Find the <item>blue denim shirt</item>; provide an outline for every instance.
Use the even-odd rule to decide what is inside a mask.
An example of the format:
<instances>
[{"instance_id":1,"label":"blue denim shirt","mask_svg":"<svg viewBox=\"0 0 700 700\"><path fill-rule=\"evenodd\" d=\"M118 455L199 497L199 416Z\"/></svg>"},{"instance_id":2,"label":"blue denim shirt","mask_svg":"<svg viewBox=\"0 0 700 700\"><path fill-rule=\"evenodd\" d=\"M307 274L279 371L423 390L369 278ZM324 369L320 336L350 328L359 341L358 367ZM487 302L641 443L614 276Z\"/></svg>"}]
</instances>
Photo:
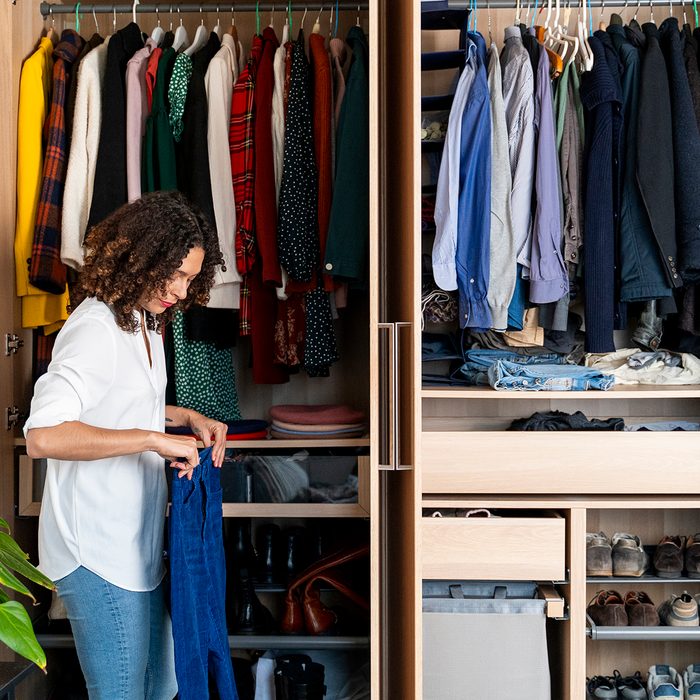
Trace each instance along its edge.
<instances>
[{"instance_id":1,"label":"blue denim shirt","mask_svg":"<svg viewBox=\"0 0 700 700\"><path fill-rule=\"evenodd\" d=\"M467 40L468 46L465 70L474 72L474 78L462 117L460 149L460 172L456 266L459 301L460 327L487 329L491 327L492 321L487 299L489 280L490 232L491 133L490 102L486 68L477 44L470 35Z\"/></svg>"}]
</instances>

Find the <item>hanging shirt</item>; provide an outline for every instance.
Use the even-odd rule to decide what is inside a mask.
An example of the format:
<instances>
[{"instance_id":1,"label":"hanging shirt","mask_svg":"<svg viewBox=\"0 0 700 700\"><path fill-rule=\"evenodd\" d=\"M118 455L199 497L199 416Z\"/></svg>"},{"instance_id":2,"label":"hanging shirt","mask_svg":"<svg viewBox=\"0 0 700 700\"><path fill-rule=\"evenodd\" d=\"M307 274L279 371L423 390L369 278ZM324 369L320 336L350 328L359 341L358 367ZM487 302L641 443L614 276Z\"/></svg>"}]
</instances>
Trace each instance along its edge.
<instances>
[{"instance_id":1,"label":"hanging shirt","mask_svg":"<svg viewBox=\"0 0 700 700\"><path fill-rule=\"evenodd\" d=\"M491 121L491 186L490 253L488 303L494 329L506 330L508 318L508 309L515 287L516 265L516 253L511 208L511 176L509 160L508 133L505 115L502 87L501 68L497 48L494 42L489 50L488 79Z\"/></svg>"},{"instance_id":2,"label":"hanging shirt","mask_svg":"<svg viewBox=\"0 0 700 700\"><path fill-rule=\"evenodd\" d=\"M236 216L232 180L230 157L228 153L228 133L233 87L233 70L236 49L233 38L228 34L223 34L221 47L212 59L206 72L205 83L208 105L207 140L214 215L220 248L224 257L226 270L217 267L208 307L219 308L238 308L241 276L236 267L234 240L236 225Z\"/></svg>"},{"instance_id":3,"label":"hanging shirt","mask_svg":"<svg viewBox=\"0 0 700 700\"><path fill-rule=\"evenodd\" d=\"M147 102L147 114L150 114L152 108L153 92L157 76L157 68L164 49L165 48L157 47L153 49L153 50L148 60L146 69L145 78Z\"/></svg>"},{"instance_id":4,"label":"hanging shirt","mask_svg":"<svg viewBox=\"0 0 700 700\"><path fill-rule=\"evenodd\" d=\"M48 294L30 284L28 265L31 255L38 202L41 189L43 162L42 132L48 110L51 85L53 43L46 37L42 37L38 49L23 63L19 89L17 137L17 209L14 247L16 290L22 305L22 327L48 326L48 333L57 330L56 324L67 318L68 295L67 290L61 295Z\"/></svg>"},{"instance_id":5,"label":"hanging shirt","mask_svg":"<svg viewBox=\"0 0 700 700\"><path fill-rule=\"evenodd\" d=\"M109 36L104 43L92 50L81 62L79 70L73 121L73 130L65 183L61 236L61 259L66 264L78 270L82 267L84 256L83 245L92 198L102 118L102 84L105 73Z\"/></svg>"},{"instance_id":6,"label":"hanging shirt","mask_svg":"<svg viewBox=\"0 0 700 700\"><path fill-rule=\"evenodd\" d=\"M167 497L164 462L158 454L150 452L86 461L48 459L39 525L39 568L55 582L82 566L115 585L133 591L149 591L155 589L164 575L163 554L163 536ZM79 421L99 428L121 430L135 428L163 432L165 423L165 364L162 339L155 331L146 331L150 342L152 362L150 366L142 332L128 333L118 327L111 309L98 299L88 298L76 308L58 335L48 371L37 381L29 417L24 427L25 437L30 429L51 427L70 421Z\"/></svg>"},{"instance_id":7,"label":"hanging shirt","mask_svg":"<svg viewBox=\"0 0 700 700\"><path fill-rule=\"evenodd\" d=\"M569 292L569 279L563 260L559 173L551 85L549 76L550 64L546 51L540 50L535 106L535 127L537 134L535 186L537 200L533 222L532 245L530 268L530 302L540 304L557 301Z\"/></svg>"},{"instance_id":8,"label":"hanging shirt","mask_svg":"<svg viewBox=\"0 0 700 700\"><path fill-rule=\"evenodd\" d=\"M174 139L177 143L181 138L184 127L183 118L189 83L192 73L192 58L183 52L177 55L168 87L168 98L170 106L169 119Z\"/></svg>"},{"instance_id":9,"label":"hanging shirt","mask_svg":"<svg viewBox=\"0 0 700 700\"><path fill-rule=\"evenodd\" d=\"M529 266L531 242L531 228L530 228L535 149L534 116L534 79L529 54L523 45L520 29L514 26L505 29L505 45L501 56L503 96L508 137L511 178L511 205L517 262L525 266Z\"/></svg>"},{"instance_id":10,"label":"hanging shirt","mask_svg":"<svg viewBox=\"0 0 700 700\"><path fill-rule=\"evenodd\" d=\"M148 38L144 47L138 50L127 63L126 74L126 154L127 188L128 201L133 202L141 196L142 163L141 165L142 147L146 119L149 113L146 80L146 72L151 54L157 45L153 39Z\"/></svg>"},{"instance_id":11,"label":"hanging shirt","mask_svg":"<svg viewBox=\"0 0 700 700\"><path fill-rule=\"evenodd\" d=\"M436 283L441 289L448 291L457 290L456 255L458 228L459 184L459 172L461 152L461 122L467 99L476 75L476 46L470 42L467 51L467 58L456 88L449 116L438 177L434 215L436 231L432 252L433 275Z\"/></svg>"},{"instance_id":12,"label":"hanging shirt","mask_svg":"<svg viewBox=\"0 0 700 700\"><path fill-rule=\"evenodd\" d=\"M41 192L38 206L29 274L30 283L44 291L61 295L66 289L66 268L60 259L60 238L64 185L68 157L64 113L65 101L72 77L72 65L83 48L84 40L73 30L64 30L60 42L54 51L53 81L50 113L45 131L47 141L43 167Z\"/></svg>"}]
</instances>

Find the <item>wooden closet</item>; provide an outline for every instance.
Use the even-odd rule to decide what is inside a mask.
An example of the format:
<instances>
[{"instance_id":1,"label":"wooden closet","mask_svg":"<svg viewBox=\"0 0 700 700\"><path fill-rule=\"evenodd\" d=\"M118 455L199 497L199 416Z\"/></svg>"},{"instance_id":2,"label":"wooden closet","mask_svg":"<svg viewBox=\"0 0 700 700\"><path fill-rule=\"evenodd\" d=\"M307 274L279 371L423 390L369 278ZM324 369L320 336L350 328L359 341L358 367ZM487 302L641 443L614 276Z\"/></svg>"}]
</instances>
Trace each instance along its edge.
<instances>
[{"instance_id":1,"label":"wooden closet","mask_svg":"<svg viewBox=\"0 0 700 700\"><path fill-rule=\"evenodd\" d=\"M570 412L581 410L590 418L700 418L700 386L619 386L608 392L498 393L488 387L421 387L421 255L431 252L432 240L421 231L421 189L426 174L421 149L421 98L429 78L421 74L421 51L455 50L458 32L421 32L421 2L388 0L386 14L393 26L385 49L386 91L384 168L381 172L387 186L386 207L381 216L388 246L387 303L394 321L406 323L412 329L399 342L399 436L405 464L413 468L390 477L387 490L391 573L384 583L390 594L387 665L394 698L423 698L421 585L424 579L547 581L564 600L564 609L547 621L553 700L583 700L586 696L586 677L620 670L624 676L658 663L669 663L679 670L700 658L700 629L685 637L668 627L649 633L605 636L605 628L592 629L586 618L586 605L599 589L646 590L657 605L673 593L700 592L698 585L687 579L667 582L660 578L587 580L585 532L637 533L645 545L656 545L665 534L693 534L700 526L700 433L542 433L505 432L513 419L552 409ZM430 518L436 508L506 508L510 517L487 519ZM492 10L491 31L501 47L504 27L513 22L514 9ZM479 4L478 29L487 37L487 6ZM639 9L639 22L648 21L649 7ZM600 6L592 10L597 28ZM440 84L449 87L453 73ZM500 660L507 674L508 658Z\"/></svg>"},{"instance_id":2,"label":"wooden closet","mask_svg":"<svg viewBox=\"0 0 700 700\"><path fill-rule=\"evenodd\" d=\"M232 448L272 455L277 450L308 449L312 452L335 449L357 456L358 496L355 504L250 504L224 503L224 517L251 518L253 523L271 520L280 524L309 523L322 517L335 527L363 530L370 543L371 621L366 636L348 637L232 639L232 647L249 649L322 650L364 654L371 663L372 700L399 696L387 693L386 610L382 596L383 569L387 545L383 532L387 515L381 467L393 465L389 456L394 446L389 400L393 395L393 369L388 328L380 323L389 319L379 266L389 267L380 231L383 191L379 153L384 124L379 117L386 109L381 61L387 42L381 39L390 28L380 2L372 0L360 11L341 10L337 36L344 36L353 24L360 22L369 40L370 86L370 284L360 303L335 324L341 360L332 367L329 380L294 376L289 384L277 386L255 386L251 380L247 354L237 355L238 390L243 417L266 417L270 405L282 403L319 403L348 402L366 411L370 430L365 438L306 443L301 441L252 441L229 444ZM54 21L56 30L74 26L74 13L55 15L44 24L38 0L20 0L16 5L6 2L0 9L3 108L0 114L5 175L0 182L0 237L6 274L0 279L0 337L4 351L5 334L17 334L25 344L17 353L0 353L0 393L4 420L6 407L16 406L21 414L27 414L32 392L31 377L32 331L21 328L20 306L15 294L12 270L16 191L17 109L20 76L23 60L33 52L44 27ZM0 512L13 526L13 532L36 563L36 517L39 511L41 468L25 456L20 426L0 430ZM233 7L240 37L247 49L255 28L255 12L236 10L236 3L215 5L204 5L204 25L213 27L220 12L222 26L228 27ZM138 11L137 20L143 31L150 31L158 19L167 30L170 18L166 4L160 5L160 17ZM40 699L46 693L38 673L18 690L18 698ZM177 15L176 9L172 16L177 26L180 16L191 37L200 21L199 13ZM84 7L82 12L82 35L95 31L90 7ZM306 4L293 3L293 32L294 36L305 14ZM97 15L101 35L112 33L112 12ZM321 4L309 5L304 27L308 37ZM330 4L324 4L320 19L323 34L328 34ZM275 13L275 28L280 32L287 3L279 3ZM46 646L71 646L71 639L43 637ZM263 593L265 602L283 598L284 588ZM117 29L131 21L131 12L117 14ZM262 27L270 22L270 8L260 11ZM40 609L31 611L37 618L46 612L46 600ZM0 658L12 659L12 655L2 648Z\"/></svg>"}]
</instances>

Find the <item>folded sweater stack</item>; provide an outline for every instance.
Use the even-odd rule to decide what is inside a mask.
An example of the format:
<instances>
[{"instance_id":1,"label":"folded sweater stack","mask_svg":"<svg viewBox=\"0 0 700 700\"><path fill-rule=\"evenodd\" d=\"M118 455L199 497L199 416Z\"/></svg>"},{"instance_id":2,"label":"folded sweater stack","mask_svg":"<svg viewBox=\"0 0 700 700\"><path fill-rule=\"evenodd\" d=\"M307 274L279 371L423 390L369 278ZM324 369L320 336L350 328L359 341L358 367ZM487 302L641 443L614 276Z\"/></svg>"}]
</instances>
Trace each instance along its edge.
<instances>
[{"instance_id":1,"label":"folded sweater stack","mask_svg":"<svg viewBox=\"0 0 700 700\"><path fill-rule=\"evenodd\" d=\"M346 405L279 405L271 407L270 414L272 419L271 432L272 437L282 439L316 439L339 438L353 438L362 436L366 430L364 413Z\"/></svg>"}]
</instances>

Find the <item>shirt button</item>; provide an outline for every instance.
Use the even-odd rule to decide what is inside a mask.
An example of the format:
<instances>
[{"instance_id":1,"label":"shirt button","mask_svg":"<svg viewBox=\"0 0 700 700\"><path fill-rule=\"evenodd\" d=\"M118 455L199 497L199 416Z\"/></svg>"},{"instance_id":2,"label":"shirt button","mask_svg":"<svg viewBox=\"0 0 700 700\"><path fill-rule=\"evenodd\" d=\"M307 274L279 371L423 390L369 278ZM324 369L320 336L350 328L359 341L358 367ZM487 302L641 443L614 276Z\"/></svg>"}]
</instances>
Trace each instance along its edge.
<instances>
[{"instance_id":1,"label":"shirt button","mask_svg":"<svg viewBox=\"0 0 700 700\"><path fill-rule=\"evenodd\" d=\"M474 278L470 278L470 280L469 280L472 285L475 282Z\"/></svg>"},{"instance_id":2,"label":"shirt button","mask_svg":"<svg viewBox=\"0 0 700 700\"><path fill-rule=\"evenodd\" d=\"M332 263L326 263L325 265L325 269L328 270L332 270L333 268L333 267Z\"/></svg>"},{"instance_id":3,"label":"shirt button","mask_svg":"<svg viewBox=\"0 0 700 700\"><path fill-rule=\"evenodd\" d=\"M673 278L678 278L678 275L677 274L673 274Z\"/></svg>"},{"instance_id":4,"label":"shirt button","mask_svg":"<svg viewBox=\"0 0 700 700\"><path fill-rule=\"evenodd\" d=\"M673 257L672 256L668 256L668 260L671 261L673 261Z\"/></svg>"}]
</instances>

